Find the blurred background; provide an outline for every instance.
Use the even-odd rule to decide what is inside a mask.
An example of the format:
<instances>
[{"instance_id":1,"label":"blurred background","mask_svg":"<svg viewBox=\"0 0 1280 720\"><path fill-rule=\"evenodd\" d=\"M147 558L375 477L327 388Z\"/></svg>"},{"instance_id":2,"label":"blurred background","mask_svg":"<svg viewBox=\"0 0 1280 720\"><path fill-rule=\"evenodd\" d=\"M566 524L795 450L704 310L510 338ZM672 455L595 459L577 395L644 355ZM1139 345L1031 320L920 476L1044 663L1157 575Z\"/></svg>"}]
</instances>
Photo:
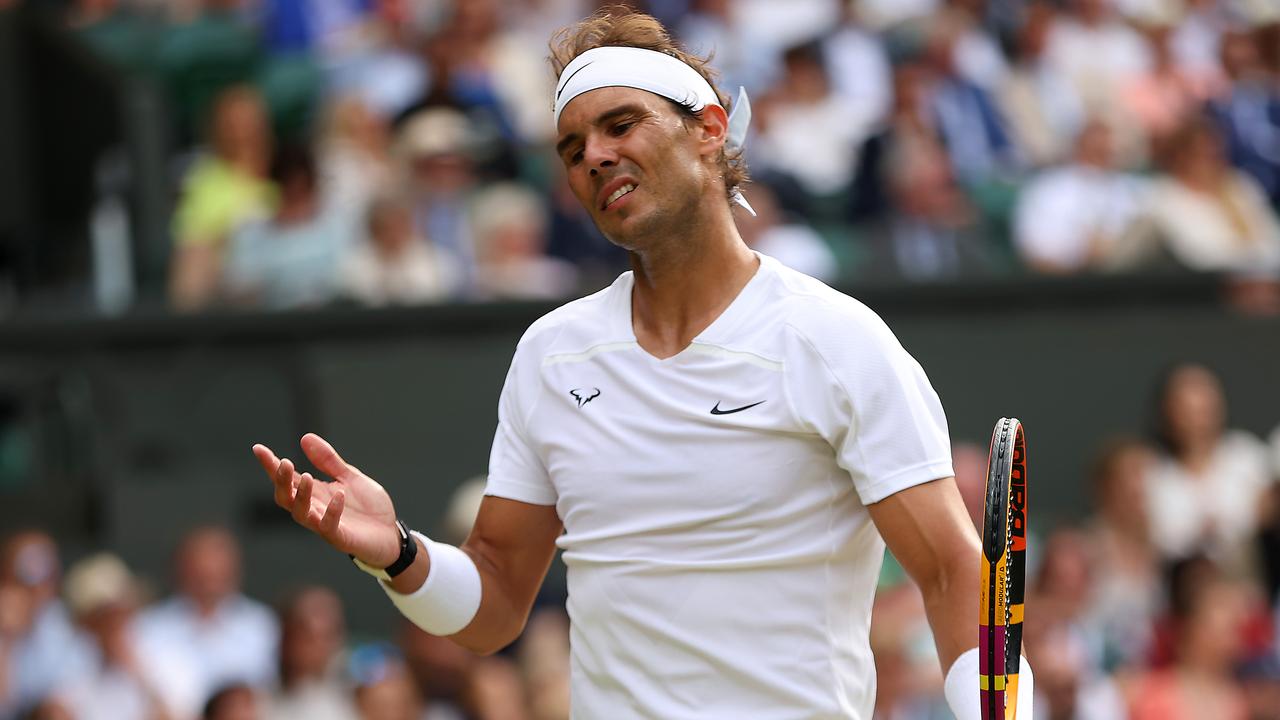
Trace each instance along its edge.
<instances>
[{"instance_id":1,"label":"blurred background","mask_svg":"<svg viewBox=\"0 0 1280 720\"><path fill-rule=\"evenodd\" d=\"M376 585L278 511L248 448L259 441L295 458L301 434L315 430L390 490L407 522L446 542L465 538L482 488L500 387L516 341L530 322L563 300L602 287L627 266L569 194L551 148L549 35L605 4L573 0L0 0L0 718L372 718L503 720L567 719L567 638L562 571L554 565L526 636L501 656L479 659L403 624ZM1037 719L1280 718L1280 658L1276 657L1280 542L1280 2L1272 0L655 0L627 5L657 15L692 51L713 52L724 90L746 87L755 111L746 155L755 181L745 190L759 217L737 216L750 245L857 297L883 315L928 372L948 411L961 492L978 517L989 434L997 417L1016 414L1029 430L1032 547L1025 649L1037 661ZM878 719L949 718L920 594L888 557L871 632L879 676Z\"/></svg>"}]
</instances>

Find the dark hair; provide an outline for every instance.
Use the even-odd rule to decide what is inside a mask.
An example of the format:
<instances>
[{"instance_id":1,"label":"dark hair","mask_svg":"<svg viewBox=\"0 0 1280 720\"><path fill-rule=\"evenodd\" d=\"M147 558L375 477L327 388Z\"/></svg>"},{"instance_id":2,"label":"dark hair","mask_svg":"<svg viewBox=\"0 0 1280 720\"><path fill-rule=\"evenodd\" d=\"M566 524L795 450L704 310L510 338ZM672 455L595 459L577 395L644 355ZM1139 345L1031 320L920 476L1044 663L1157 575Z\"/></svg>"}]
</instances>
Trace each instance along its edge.
<instances>
[{"instance_id":1,"label":"dark hair","mask_svg":"<svg viewBox=\"0 0 1280 720\"><path fill-rule=\"evenodd\" d=\"M253 693L253 688L247 684L238 682L225 685L216 690L209 698L205 704L201 716L202 720L214 720L235 695L243 693Z\"/></svg>"},{"instance_id":2,"label":"dark hair","mask_svg":"<svg viewBox=\"0 0 1280 720\"><path fill-rule=\"evenodd\" d=\"M1187 369L1202 369L1216 379L1221 377L1214 369L1204 364L1192 361L1182 361L1167 366L1157 374L1151 395L1149 424L1151 438L1157 447L1172 457L1178 457L1183 448L1173 436L1168 426L1167 403L1170 391L1176 376Z\"/></svg>"},{"instance_id":3,"label":"dark hair","mask_svg":"<svg viewBox=\"0 0 1280 720\"><path fill-rule=\"evenodd\" d=\"M565 67L576 57L589 50L601 47L633 47L664 53L690 66L709 83L726 112L731 108L730 98L716 85L717 74L709 65L712 56L702 57L689 53L679 46L656 18L624 7L613 6L602 9L592 16L574 25L559 30L552 38L550 44L550 62L558 80ZM741 151L722 149L718 162L724 180L727 199L732 199L736 191L749 181L749 173ZM688 120L696 119L701 114L671 100L672 105Z\"/></svg>"},{"instance_id":4,"label":"dark hair","mask_svg":"<svg viewBox=\"0 0 1280 720\"><path fill-rule=\"evenodd\" d=\"M311 189L317 186L317 172L314 156L310 149L303 145L291 144L280 147L272 158L270 169L270 179L278 185L283 185L296 179L302 179Z\"/></svg>"}]
</instances>

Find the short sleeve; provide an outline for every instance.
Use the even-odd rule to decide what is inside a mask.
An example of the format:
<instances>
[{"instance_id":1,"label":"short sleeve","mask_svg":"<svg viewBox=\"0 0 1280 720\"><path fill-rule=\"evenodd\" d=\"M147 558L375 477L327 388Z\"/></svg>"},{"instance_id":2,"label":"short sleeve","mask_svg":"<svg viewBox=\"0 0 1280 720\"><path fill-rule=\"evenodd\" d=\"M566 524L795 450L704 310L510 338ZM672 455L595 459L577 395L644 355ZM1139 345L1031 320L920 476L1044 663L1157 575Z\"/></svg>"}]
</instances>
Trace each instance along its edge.
<instances>
[{"instance_id":1,"label":"short sleeve","mask_svg":"<svg viewBox=\"0 0 1280 720\"><path fill-rule=\"evenodd\" d=\"M521 349L517 349L500 397L498 411L498 424L492 445L486 494L538 505L555 505L557 494L541 459L537 453L527 431L527 419L538 394L538 367L529 367L529 358L522 359Z\"/></svg>"},{"instance_id":2,"label":"short sleeve","mask_svg":"<svg viewBox=\"0 0 1280 720\"><path fill-rule=\"evenodd\" d=\"M789 325L787 383L792 405L802 425L823 437L833 447L838 465L848 472L863 504L871 504L914 485L953 475L948 429L941 402L919 363L908 354L881 319L868 309L852 300L849 308L841 308L838 317Z\"/></svg>"}]
</instances>

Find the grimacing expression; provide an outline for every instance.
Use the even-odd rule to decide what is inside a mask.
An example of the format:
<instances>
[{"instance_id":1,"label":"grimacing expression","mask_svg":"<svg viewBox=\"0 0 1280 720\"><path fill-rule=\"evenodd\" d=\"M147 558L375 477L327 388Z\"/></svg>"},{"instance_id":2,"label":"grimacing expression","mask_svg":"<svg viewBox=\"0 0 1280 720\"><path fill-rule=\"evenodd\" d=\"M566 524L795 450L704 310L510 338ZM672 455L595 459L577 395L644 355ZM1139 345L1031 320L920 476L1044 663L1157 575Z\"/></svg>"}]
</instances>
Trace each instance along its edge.
<instances>
[{"instance_id":1,"label":"grimacing expression","mask_svg":"<svg viewBox=\"0 0 1280 720\"><path fill-rule=\"evenodd\" d=\"M704 193L711 191L718 175L713 159L724 143L724 123L688 121L671 102L655 94L633 88L607 87L586 92L570 101L560 115L557 153L564 165L571 190L592 217L600 231L614 243L628 250L641 250L646 238L660 237L702 202ZM715 106L704 112L724 112Z\"/></svg>"}]
</instances>

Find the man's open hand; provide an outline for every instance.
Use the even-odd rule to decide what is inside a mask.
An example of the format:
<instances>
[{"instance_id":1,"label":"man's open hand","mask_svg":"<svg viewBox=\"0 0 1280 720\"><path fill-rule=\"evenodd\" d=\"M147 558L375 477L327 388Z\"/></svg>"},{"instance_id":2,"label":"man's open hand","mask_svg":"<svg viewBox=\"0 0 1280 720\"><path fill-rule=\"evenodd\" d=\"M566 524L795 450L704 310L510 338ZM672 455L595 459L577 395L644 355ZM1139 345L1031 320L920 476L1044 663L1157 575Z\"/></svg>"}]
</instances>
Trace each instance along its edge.
<instances>
[{"instance_id":1,"label":"man's open hand","mask_svg":"<svg viewBox=\"0 0 1280 720\"><path fill-rule=\"evenodd\" d=\"M343 460L329 443L314 433L301 438L301 446L305 455L318 470L332 478L332 482L320 482L308 472L299 473L291 459L278 459L271 449L259 444L253 446L254 454L274 484L275 503L289 511L296 522L317 534L337 550L354 556L374 567L385 567L393 563L399 555L399 536L395 524L397 518L392 501L382 486Z\"/></svg>"}]
</instances>

